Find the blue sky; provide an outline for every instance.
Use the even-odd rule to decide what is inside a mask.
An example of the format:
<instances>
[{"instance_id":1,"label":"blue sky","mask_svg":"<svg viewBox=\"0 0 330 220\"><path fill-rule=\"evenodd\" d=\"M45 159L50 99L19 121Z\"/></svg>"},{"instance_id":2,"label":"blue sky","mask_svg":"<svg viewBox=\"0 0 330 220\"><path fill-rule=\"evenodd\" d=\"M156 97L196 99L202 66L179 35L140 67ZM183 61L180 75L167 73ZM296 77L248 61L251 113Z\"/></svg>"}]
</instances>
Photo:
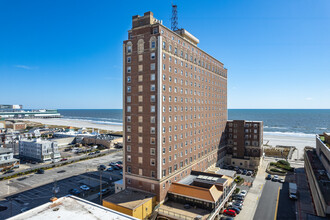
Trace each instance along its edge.
<instances>
[{"instance_id":1,"label":"blue sky","mask_svg":"<svg viewBox=\"0 0 330 220\"><path fill-rule=\"evenodd\" d=\"M0 0L0 81L1 89L0 104L23 104L25 108L87 108L91 109L102 108L122 108L122 41L127 38L127 32L131 26L131 17L137 14L142 15L147 11L153 11L156 18L162 20L165 26L170 27L171 1L120 1L100 0L96 1L70 0L39 0ZM330 108L330 0L227 0L205 1L174 1L178 6L179 26L186 29L200 40L199 47L223 62L228 70L228 108Z\"/></svg>"}]
</instances>

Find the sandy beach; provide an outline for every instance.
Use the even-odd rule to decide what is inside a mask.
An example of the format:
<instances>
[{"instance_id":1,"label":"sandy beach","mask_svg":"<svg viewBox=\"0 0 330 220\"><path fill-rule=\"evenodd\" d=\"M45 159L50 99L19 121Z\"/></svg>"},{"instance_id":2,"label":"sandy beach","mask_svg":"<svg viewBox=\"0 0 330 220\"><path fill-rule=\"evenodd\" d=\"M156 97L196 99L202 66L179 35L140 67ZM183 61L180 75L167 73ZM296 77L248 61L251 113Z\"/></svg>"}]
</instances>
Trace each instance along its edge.
<instances>
[{"instance_id":1,"label":"sandy beach","mask_svg":"<svg viewBox=\"0 0 330 220\"><path fill-rule=\"evenodd\" d=\"M91 128L103 130L114 131L122 131L122 125L115 125L103 124L99 124L88 121L80 120L76 120L60 118L54 118L44 119L40 118L42 119L24 119L22 120L40 123L47 125L67 126L70 126L80 128Z\"/></svg>"},{"instance_id":2,"label":"sandy beach","mask_svg":"<svg viewBox=\"0 0 330 220\"><path fill-rule=\"evenodd\" d=\"M316 147L316 143L315 136L303 136L283 135L285 134L279 135L274 135L264 134L263 141L264 139L264 144L270 145L274 147L278 145L291 146L295 146L299 152L295 152L292 159L301 159L303 156L303 151L304 147L308 146L312 147Z\"/></svg>"}]
</instances>

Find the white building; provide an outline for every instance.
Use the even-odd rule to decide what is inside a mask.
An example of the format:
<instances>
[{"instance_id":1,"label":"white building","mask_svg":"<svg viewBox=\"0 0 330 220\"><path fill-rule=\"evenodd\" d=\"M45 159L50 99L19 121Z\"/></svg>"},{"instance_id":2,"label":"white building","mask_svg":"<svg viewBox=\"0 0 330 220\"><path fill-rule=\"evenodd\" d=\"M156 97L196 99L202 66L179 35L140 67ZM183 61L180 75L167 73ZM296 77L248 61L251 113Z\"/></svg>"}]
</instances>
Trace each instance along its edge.
<instances>
[{"instance_id":1,"label":"white building","mask_svg":"<svg viewBox=\"0 0 330 220\"><path fill-rule=\"evenodd\" d=\"M38 161L41 162L50 161L54 160L55 162L59 160L61 157L60 152L59 154L57 142L53 141L44 140L38 139L34 139L32 140L21 140L19 143L19 149L20 157Z\"/></svg>"},{"instance_id":2,"label":"white building","mask_svg":"<svg viewBox=\"0 0 330 220\"><path fill-rule=\"evenodd\" d=\"M19 164L19 160L13 157L14 155L11 149L4 148L0 148L0 172L3 169L5 169Z\"/></svg>"},{"instance_id":3,"label":"white building","mask_svg":"<svg viewBox=\"0 0 330 220\"><path fill-rule=\"evenodd\" d=\"M53 202L49 202L8 219L11 220L29 220L52 219L82 219L93 219L122 220L136 220L138 219L127 215L113 210L99 205L77 197L73 196L68 196L57 199Z\"/></svg>"}]
</instances>

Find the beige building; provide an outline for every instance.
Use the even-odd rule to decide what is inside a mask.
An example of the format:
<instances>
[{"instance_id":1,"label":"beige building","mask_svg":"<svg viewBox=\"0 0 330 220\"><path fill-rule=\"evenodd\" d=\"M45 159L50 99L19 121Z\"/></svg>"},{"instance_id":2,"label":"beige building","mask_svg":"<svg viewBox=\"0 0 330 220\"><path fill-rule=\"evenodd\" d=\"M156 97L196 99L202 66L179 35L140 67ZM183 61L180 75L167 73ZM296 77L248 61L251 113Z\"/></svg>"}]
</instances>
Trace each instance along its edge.
<instances>
[{"instance_id":1,"label":"beige building","mask_svg":"<svg viewBox=\"0 0 330 220\"><path fill-rule=\"evenodd\" d=\"M128 31L128 39L123 42L123 77L124 85L123 106L125 167L124 178L125 187L152 193L157 195L157 202L163 201L172 182L177 182L190 174L191 170L204 171L210 166L215 164L224 155L225 147L221 144L223 139L227 120L227 71L222 63L198 47L199 40L184 29L174 32L164 26L162 22L153 17L153 12L147 12L142 16L132 16L132 29Z\"/></svg>"}]
</instances>

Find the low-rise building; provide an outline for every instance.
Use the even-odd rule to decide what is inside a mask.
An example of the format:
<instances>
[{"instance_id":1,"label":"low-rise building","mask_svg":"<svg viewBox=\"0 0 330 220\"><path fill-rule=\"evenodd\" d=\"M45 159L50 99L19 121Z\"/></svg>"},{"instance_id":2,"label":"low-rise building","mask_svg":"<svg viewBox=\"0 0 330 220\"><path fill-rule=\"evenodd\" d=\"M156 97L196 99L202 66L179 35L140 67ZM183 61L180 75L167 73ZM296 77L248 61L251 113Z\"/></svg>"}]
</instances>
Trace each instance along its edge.
<instances>
[{"instance_id":1,"label":"low-rise building","mask_svg":"<svg viewBox=\"0 0 330 220\"><path fill-rule=\"evenodd\" d=\"M0 151L0 171L3 170L7 169L19 164L19 160L14 158L14 154L12 150L11 149L3 148L1 146Z\"/></svg>"},{"instance_id":2,"label":"low-rise building","mask_svg":"<svg viewBox=\"0 0 330 220\"><path fill-rule=\"evenodd\" d=\"M61 156L58 150L57 142L39 139L35 139L29 140L25 139L27 140L21 140L19 143L19 147L20 157L23 158L37 161L41 162L52 161L56 161L60 160Z\"/></svg>"},{"instance_id":3,"label":"low-rise building","mask_svg":"<svg viewBox=\"0 0 330 220\"><path fill-rule=\"evenodd\" d=\"M115 187L115 193L118 193L124 190L125 189L124 186L123 179L121 179L119 180L114 183Z\"/></svg>"},{"instance_id":4,"label":"low-rise building","mask_svg":"<svg viewBox=\"0 0 330 220\"><path fill-rule=\"evenodd\" d=\"M25 130L27 126L26 123L22 122L15 122L7 121L6 124L6 128L10 128L14 130L14 131Z\"/></svg>"},{"instance_id":5,"label":"low-rise building","mask_svg":"<svg viewBox=\"0 0 330 220\"><path fill-rule=\"evenodd\" d=\"M151 194L146 192L143 192L135 190L126 189L116 194L114 194L103 199L103 206L111 209L134 217L140 219L146 219L151 216L154 207L156 202L156 195Z\"/></svg>"},{"instance_id":6,"label":"low-rise building","mask_svg":"<svg viewBox=\"0 0 330 220\"><path fill-rule=\"evenodd\" d=\"M248 169L257 169L259 165L262 158L263 152L263 123L264 122L260 121L231 120L233 121L227 121L226 128L227 149L226 156L226 162L228 165L237 166L241 168Z\"/></svg>"},{"instance_id":7,"label":"low-rise building","mask_svg":"<svg viewBox=\"0 0 330 220\"><path fill-rule=\"evenodd\" d=\"M212 173L196 171L191 171L191 174L178 182L172 183L168 192L166 202L160 206L157 210L159 216L171 219L215 219L219 217L219 214L234 191L236 187L236 185L233 178L223 175ZM193 207L191 210L186 206Z\"/></svg>"},{"instance_id":8,"label":"low-rise building","mask_svg":"<svg viewBox=\"0 0 330 220\"><path fill-rule=\"evenodd\" d=\"M316 135L316 148L306 147L304 150L304 163L306 174L308 181L316 213L319 216L326 217L330 218L330 175L329 171L330 167L330 141L328 141L329 133L325 133L322 135Z\"/></svg>"},{"instance_id":9,"label":"low-rise building","mask_svg":"<svg viewBox=\"0 0 330 220\"><path fill-rule=\"evenodd\" d=\"M57 199L53 199L53 202L49 202L35 208L22 213L8 219L13 220L21 220L44 219L111 219L132 220L136 220L138 219L127 215L105 207L74 196L67 196Z\"/></svg>"}]
</instances>

